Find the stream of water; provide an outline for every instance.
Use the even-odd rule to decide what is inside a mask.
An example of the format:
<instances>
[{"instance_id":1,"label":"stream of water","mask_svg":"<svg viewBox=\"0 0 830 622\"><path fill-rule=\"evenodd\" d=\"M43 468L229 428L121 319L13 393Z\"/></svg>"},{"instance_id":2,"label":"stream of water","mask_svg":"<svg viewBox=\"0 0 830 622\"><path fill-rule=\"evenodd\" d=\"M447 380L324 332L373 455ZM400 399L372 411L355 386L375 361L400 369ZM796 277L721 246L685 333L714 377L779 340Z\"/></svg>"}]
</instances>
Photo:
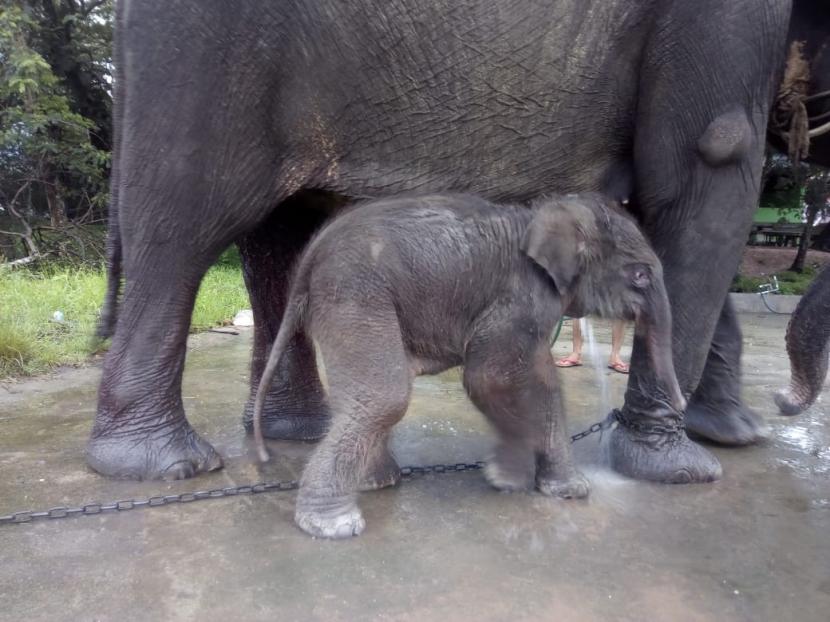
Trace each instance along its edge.
<instances>
[{"instance_id":1,"label":"stream of water","mask_svg":"<svg viewBox=\"0 0 830 622\"><path fill-rule=\"evenodd\" d=\"M605 363L599 352L591 321L587 318L579 318L580 326L594 371L597 385L600 389L598 406L600 415L605 416L611 409L611 405L607 377L605 371Z\"/></svg>"}]
</instances>

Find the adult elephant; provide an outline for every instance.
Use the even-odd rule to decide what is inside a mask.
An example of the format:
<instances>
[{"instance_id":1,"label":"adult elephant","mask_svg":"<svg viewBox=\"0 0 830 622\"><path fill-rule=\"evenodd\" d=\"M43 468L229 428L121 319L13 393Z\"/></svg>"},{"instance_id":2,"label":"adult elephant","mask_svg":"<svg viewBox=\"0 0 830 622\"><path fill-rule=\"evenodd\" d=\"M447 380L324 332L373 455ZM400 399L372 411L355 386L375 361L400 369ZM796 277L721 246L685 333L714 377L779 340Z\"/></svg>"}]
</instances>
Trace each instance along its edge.
<instances>
[{"instance_id":1,"label":"adult elephant","mask_svg":"<svg viewBox=\"0 0 830 622\"><path fill-rule=\"evenodd\" d=\"M110 233L111 277L102 333L115 332L103 371L97 416L87 451L89 465L107 475L138 478L179 478L221 467L221 458L186 421L180 390L189 318L201 277L226 246L238 243L257 324L251 376L255 388L285 304L286 279L293 261L320 222L346 200L415 191L465 190L496 200L526 201L546 192L600 191L627 199L662 259L674 316L675 363L682 390L692 398L686 425L723 443L748 443L758 438L758 420L738 399L740 334L733 311L724 300L750 226L758 194L767 119L783 65L792 8L787 0L534 0L447 0L234 2L150 0L118 3L116 38L116 136ZM686 437L682 414L673 410L649 367L645 344L637 337L621 422L611 437L613 467L632 476L666 482L712 481L722 473L716 458ZM300 440L320 437L327 422L310 342L303 335L295 339L267 403L266 435ZM122 275L125 285L116 324L116 300ZM822 3L804 2L805 11Z\"/></svg>"}]
</instances>

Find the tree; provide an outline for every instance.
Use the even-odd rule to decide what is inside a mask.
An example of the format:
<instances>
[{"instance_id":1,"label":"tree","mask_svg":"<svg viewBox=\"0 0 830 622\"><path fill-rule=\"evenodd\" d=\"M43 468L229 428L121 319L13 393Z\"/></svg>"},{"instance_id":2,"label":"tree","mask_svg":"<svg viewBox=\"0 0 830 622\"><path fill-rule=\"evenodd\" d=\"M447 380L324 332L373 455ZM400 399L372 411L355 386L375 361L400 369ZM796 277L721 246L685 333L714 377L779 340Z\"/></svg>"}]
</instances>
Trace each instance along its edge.
<instances>
[{"instance_id":1,"label":"tree","mask_svg":"<svg viewBox=\"0 0 830 622\"><path fill-rule=\"evenodd\" d=\"M816 166L808 166L803 182L804 186L805 220L800 239L797 253L790 270L799 273L803 271L807 254L811 241L813 228L818 218L827 215L830 198L830 171Z\"/></svg>"},{"instance_id":2,"label":"tree","mask_svg":"<svg viewBox=\"0 0 830 622\"><path fill-rule=\"evenodd\" d=\"M43 231L47 228L61 233L48 239L63 249L62 236L82 240L76 225L103 217L108 199L109 149L111 106L109 87L111 60L111 1L87 2L80 0L43 0L17 3L0 7L0 216L4 212L13 217L14 227L3 232L21 239L29 256L36 257L43 254Z\"/></svg>"},{"instance_id":3,"label":"tree","mask_svg":"<svg viewBox=\"0 0 830 622\"><path fill-rule=\"evenodd\" d=\"M762 173L764 205L779 209L782 214L795 212L803 223L798 250L790 269L795 272L802 272L811 243L813 228L818 220L830 214L830 170L800 162L795 167L786 155L771 153L766 158Z\"/></svg>"}]
</instances>

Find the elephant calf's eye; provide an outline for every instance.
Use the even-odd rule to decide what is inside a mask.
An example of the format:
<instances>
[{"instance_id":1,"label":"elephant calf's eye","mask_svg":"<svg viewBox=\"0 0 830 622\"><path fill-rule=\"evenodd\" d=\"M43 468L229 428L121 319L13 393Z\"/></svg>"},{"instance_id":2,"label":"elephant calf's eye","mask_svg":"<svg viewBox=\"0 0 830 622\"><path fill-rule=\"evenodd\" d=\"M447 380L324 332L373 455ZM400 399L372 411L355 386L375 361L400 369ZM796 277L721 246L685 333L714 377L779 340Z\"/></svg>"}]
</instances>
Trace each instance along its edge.
<instances>
[{"instance_id":1,"label":"elephant calf's eye","mask_svg":"<svg viewBox=\"0 0 830 622\"><path fill-rule=\"evenodd\" d=\"M644 264L631 264L625 267L626 276L629 282L633 287L642 289L648 287L651 282L651 277L649 268Z\"/></svg>"}]
</instances>

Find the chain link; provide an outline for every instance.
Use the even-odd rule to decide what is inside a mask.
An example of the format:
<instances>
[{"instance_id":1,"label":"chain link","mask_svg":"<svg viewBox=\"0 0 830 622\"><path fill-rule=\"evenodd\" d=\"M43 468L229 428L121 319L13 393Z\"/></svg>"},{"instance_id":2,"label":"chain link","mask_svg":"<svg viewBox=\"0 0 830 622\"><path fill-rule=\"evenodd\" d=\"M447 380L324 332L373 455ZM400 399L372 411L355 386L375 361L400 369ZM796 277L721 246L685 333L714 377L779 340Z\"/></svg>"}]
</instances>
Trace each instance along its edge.
<instances>
[{"instance_id":1,"label":"chain link","mask_svg":"<svg viewBox=\"0 0 830 622\"><path fill-rule=\"evenodd\" d=\"M265 482L176 494L153 496L142 499L128 499L105 503L91 503L76 507L60 506L42 511L21 511L0 517L0 525L28 523L40 519L60 519L80 515L96 515L109 512L122 512L144 507L157 507L175 504L184 504L203 500L264 493L295 490L300 486L297 480L280 480L269 482ZM411 479L429 474L457 473L481 470L486 464L482 461L471 463L439 464L420 466L407 466L400 469L401 479ZM570 437L572 443L598 432L608 429L616 422L613 411L605 420L595 423L585 430Z\"/></svg>"}]
</instances>

